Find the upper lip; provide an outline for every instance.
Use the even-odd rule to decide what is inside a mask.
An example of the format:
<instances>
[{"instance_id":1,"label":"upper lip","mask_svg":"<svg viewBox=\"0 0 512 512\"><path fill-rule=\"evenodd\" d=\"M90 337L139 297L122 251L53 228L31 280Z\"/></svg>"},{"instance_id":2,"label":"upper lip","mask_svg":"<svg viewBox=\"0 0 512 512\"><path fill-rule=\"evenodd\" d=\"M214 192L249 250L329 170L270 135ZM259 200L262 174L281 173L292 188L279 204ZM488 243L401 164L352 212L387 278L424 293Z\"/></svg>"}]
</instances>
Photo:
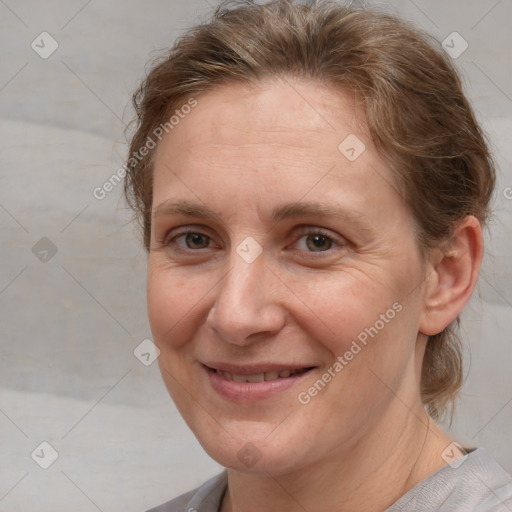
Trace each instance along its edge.
<instances>
[{"instance_id":1,"label":"upper lip","mask_svg":"<svg viewBox=\"0 0 512 512\"><path fill-rule=\"evenodd\" d=\"M221 362L206 362L202 365L214 370L218 370L237 375L253 375L271 372L278 372L286 370L290 370L291 371L296 370L309 369L314 367L314 365L307 365L268 363L257 364L237 365Z\"/></svg>"}]
</instances>

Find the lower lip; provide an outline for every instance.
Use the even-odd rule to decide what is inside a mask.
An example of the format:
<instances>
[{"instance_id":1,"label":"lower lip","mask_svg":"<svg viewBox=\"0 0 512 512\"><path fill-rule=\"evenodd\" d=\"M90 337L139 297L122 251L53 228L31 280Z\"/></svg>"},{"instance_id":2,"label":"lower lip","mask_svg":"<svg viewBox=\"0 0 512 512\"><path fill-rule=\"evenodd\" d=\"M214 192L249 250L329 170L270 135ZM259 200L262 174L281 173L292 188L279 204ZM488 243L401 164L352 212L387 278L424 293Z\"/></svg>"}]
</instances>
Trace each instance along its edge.
<instances>
[{"instance_id":1,"label":"lower lip","mask_svg":"<svg viewBox=\"0 0 512 512\"><path fill-rule=\"evenodd\" d=\"M231 401L238 402L252 402L266 399L283 392L287 390L308 376L313 371L311 370L284 378L278 378L270 381L256 382L239 382L228 380L218 375L215 371L203 366L203 367L209 378L212 387L217 393Z\"/></svg>"}]
</instances>

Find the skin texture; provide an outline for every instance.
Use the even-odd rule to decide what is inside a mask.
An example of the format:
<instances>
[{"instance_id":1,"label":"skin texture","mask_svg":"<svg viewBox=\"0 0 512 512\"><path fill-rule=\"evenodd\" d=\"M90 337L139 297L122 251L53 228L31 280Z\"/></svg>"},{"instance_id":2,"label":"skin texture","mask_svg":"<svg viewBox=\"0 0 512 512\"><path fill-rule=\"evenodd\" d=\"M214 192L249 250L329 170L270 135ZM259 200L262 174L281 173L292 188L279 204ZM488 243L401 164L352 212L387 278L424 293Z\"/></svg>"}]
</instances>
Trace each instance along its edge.
<instances>
[{"instance_id":1,"label":"skin texture","mask_svg":"<svg viewBox=\"0 0 512 512\"><path fill-rule=\"evenodd\" d=\"M291 510L384 510L414 485L446 464L440 454L452 440L428 418L419 398L421 363L428 335L441 331L462 310L474 287L482 254L482 238L478 220L468 216L457 229L447 251L436 250L423 259L414 236L415 223L394 184L392 173L376 153L350 96L320 84L289 79L265 81L251 87L228 83L197 97L198 105L159 143L154 160L153 222L148 267L148 311L163 378L178 409L206 451L229 470L229 488L223 503L222 511ZM269 398L248 403L228 400L213 389L202 363L213 361L244 365L274 362L315 368L294 386ZM401 310L305 405L297 397L313 385L348 350L361 332L375 324L395 303ZM271 212L285 203L307 202L343 209L343 215L304 214L279 220L272 219ZM337 147L350 134L356 135L367 147L358 158L350 162ZM199 217L193 212L175 214L169 206L179 200L216 211L217 217ZM250 264L237 253L238 245L251 236L264 251ZM237 455L245 447L259 460L250 466ZM203 234L192 239L183 232Z\"/></svg>"}]
</instances>

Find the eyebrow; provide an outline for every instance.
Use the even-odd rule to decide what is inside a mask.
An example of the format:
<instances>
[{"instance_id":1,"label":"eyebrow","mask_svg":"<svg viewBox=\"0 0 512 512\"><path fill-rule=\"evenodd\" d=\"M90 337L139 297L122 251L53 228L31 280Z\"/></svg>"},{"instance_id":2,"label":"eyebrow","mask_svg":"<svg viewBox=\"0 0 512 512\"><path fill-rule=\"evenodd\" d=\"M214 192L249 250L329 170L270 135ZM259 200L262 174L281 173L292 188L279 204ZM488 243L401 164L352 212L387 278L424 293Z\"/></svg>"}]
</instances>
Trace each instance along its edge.
<instances>
[{"instance_id":1,"label":"eyebrow","mask_svg":"<svg viewBox=\"0 0 512 512\"><path fill-rule=\"evenodd\" d=\"M369 225L364 219L361 213L355 211L344 207L340 205L332 205L316 202L291 202L279 206L272 211L269 218L275 223L289 219L304 217L333 217L341 219L356 226L363 231L370 231ZM205 205L185 200L172 201L168 200L157 206L153 211L152 216L154 217L178 215L203 219L209 219L216 220L221 223L225 223L221 215Z\"/></svg>"},{"instance_id":2,"label":"eyebrow","mask_svg":"<svg viewBox=\"0 0 512 512\"><path fill-rule=\"evenodd\" d=\"M182 200L171 202L169 200L162 203L152 210L152 217L179 215L207 219L214 219L222 222L222 219L220 215L205 205L188 201Z\"/></svg>"},{"instance_id":3,"label":"eyebrow","mask_svg":"<svg viewBox=\"0 0 512 512\"><path fill-rule=\"evenodd\" d=\"M356 223L360 223L362 220L362 216L358 213L338 205L331 205L315 202L296 202L292 203L288 203L280 206L273 211L271 215L271 219L276 222L291 218L304 217L311 217L315 216L322 217L332 217L341 218Z\"/></svg>"}]
</instances>

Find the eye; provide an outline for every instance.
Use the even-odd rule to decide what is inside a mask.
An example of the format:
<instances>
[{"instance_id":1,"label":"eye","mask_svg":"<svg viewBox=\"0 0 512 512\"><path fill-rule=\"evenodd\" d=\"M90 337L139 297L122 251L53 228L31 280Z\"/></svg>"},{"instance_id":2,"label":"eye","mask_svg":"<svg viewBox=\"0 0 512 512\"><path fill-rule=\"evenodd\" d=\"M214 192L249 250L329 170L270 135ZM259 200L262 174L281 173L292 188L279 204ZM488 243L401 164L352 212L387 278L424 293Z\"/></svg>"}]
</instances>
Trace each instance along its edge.
<instances>
[{"instance_id":1,"label":"eye","mask_svg":"<svg viewBox=\"0 0 512 512\"><path fill-rule=\"evenodd\" d=\"M317 228L308 230L298 239L297 244L299 250L310 252L326 252L333 248L342 244L342 242L337 242L331 234L320 229Z\"/></svg>"},{"instance_id":2,"label":"eye","mask_svg":"<svg viewBox=\"0 0 512 512\"><path fill-rule=\"evenodd\" d=\"M313 235L306 235L306 245L308 249L314 252L320 252L328 250L332 247L333 243L330 239L321 234L317 234Z\"/></svg>"},{"instance_id":3,"label":"eye","mask_svg":"<svg viewBox=\"0 0 512 512\"><path fill-rule=\"evenodd\" d=\"M195 250L208 248L211 242L211 237L205 234L198 232L193 232L189 231L174 236L168 239L165 243L166 246L170 246L174 245L183 250Z\"/></svg>"}]
</instances>

